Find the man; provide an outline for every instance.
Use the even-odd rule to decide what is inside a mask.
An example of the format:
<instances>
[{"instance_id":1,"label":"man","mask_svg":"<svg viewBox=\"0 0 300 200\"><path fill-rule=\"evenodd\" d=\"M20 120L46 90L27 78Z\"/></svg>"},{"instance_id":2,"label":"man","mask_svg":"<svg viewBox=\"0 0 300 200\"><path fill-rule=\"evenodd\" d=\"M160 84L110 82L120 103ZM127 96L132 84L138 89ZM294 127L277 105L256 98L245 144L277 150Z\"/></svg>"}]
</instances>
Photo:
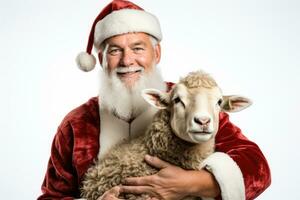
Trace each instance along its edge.
<instances>
[{"instance_id":1,"label":"man","mask_svg":"<svg viewBox=\"0 0 300 200\"><path fill-rule=\"evenodd\" d=\"M46 175L42 187L43 194L38 199L73 199L80 198L80 185L84 174L93 163L93 159L100 158L105 154L111 146L126 138L131 138L144 132L156 110L143 101L140 95L140 91L145 88L153 88L171 90L172 83L164 83L156 66L160 62L161 51L159 42L162 38L159 23L155 16L146 12L136 5L130 2L121 0L114 0L100 12L92 27L86 53L82 53L76 58L80 68L85 71L89 71L94 68L96 60L91 54L94 45L99 52L98 56L102 67L99 97L91 99L86 103L75 109L66 116L59 127L54 139ZM270 172L267 162L259 148L256 144L250 141L242 134L240 129L233 125L223 112L220 116L220 126L216 138L216 152L205 160L202 168L196 171L182 169L163 161L156 157L146 156L145 160L151 165L161 170L153 176L130 178L126 179L126 185L114 187L98 199L118 199L118 195L123 192L136 193L148 193L155 199L181 199L186 196L210 197L227 200L254 199L270 185Z\"/></svg>"}]
</instances>

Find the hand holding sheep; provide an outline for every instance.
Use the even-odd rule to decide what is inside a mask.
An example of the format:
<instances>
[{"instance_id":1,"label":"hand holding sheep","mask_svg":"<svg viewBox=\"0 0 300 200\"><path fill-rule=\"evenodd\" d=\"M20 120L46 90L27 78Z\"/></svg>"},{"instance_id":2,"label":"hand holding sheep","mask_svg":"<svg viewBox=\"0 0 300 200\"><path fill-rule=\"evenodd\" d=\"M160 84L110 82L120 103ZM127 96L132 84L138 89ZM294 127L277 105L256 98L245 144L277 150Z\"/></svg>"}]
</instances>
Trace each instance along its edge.
<instances>
[{"instance_id":1,"label":"hand holding sheep","mask_svg":"<svg viewBox=\"0 0 300 200\"><path fill-rule=\"evenodd\" d=\"M121 186L121 191L127 193L141 194L146 193L158 199L164 199L173 200L182 199L186 196L194 193L195 196L217 196L220 192L217 184L210 173L204 170L197 171L185 170L181 168L159 159L159 158L146 155L145 158L146 162L152 166L161 170L152 176L128 178L124 180L126 184L131 186ZM215 190L209 190L208 188L215 188ZM210 186L215 185L214 187Z\"/></svg>"},{"instance_id":2,"label":"hand holding sheep","mask_svg":"<svg viewBox=\"0 0 300 200\"><path fill-rule=\"evenodd\" d=\"M125 179L125 184L130 186L121 186L123 192L128 193L141 194L146 193L150 195L159 199L171 199L169 200L178 199L182 199L185 195L185 191L183 185L185 178L181 176L184 174L184 170L179 167L175 166L163 161L156 157L152 157L147 155L145 157L146 162L152 166L160 170L159 172L153 175L141 177L129 178Z\"/></svg>"},{"instance_id":3,"label":"hand holding sheep","mask_svg":"<svg viewBox=\"0 0 300 200\"><path fill-rule=\"evenodd\" d=\"M118 196L122 193L144 194L145 192L151 196L148 200L166 199L170 200L181 199L189 194L193 193L197 196L216 196L220 193L217 183L212 179L212 175L208 172L204 170L198 171L188 171L176 166L161 160L159 158L146 155L145 158L146 162L152 166L160 170L159 172L153 175L143 177L139 177L129 178L125 179L125 185L116 186L104 193L98 200L119 200ZM215 190L211 190L208 188L217 188ZM215 187L210 186L216 183Z\"/></svg>"}]
</instances>

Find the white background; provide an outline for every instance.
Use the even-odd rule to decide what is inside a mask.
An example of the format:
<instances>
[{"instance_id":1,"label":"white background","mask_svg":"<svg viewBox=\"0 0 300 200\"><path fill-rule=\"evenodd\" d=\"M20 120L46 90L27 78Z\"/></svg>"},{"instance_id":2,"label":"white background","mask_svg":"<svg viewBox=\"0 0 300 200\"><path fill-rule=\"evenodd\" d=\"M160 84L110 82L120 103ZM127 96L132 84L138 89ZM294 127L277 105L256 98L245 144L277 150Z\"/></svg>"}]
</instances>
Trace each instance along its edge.
<instances>
[{"instance_id":1,"label":"white background","mask_svg":"<svg viewBox=\"0 0 300 200\"><path fill-rule=\"evenodd\" d=\"M159 0L134 0L142 7L158 16L160 20L164 36L162 43L163 57L160 64L165 80L176 81L180 77L193 70L204 69L213 75L226 94L243 94L254 100L254 105L245 111L231 115L231 120L241 128L247 137L254 141L260 146L268 160L272 171L272 185L258 199L268 200L281 199L300 199L299 188L300 177L298 172L300 168L298 114L300 110L300 82L299 78L300 68L300 3L296 0L218 0L187 0L183 1ZM97 94L99 64L94 72L84 73L77 69L74 60L78 52L85 50L89 31L96 14L110 1L92 0L53 0L49 1L29 0L1 1L0 12L1 35L0 39L1 71L0 87L1 91L0 166L0 181L1 199L34 199L38 196L49 156L51 143L57 127L62 119L69 111Z\"/></svg>"}]
</instances>

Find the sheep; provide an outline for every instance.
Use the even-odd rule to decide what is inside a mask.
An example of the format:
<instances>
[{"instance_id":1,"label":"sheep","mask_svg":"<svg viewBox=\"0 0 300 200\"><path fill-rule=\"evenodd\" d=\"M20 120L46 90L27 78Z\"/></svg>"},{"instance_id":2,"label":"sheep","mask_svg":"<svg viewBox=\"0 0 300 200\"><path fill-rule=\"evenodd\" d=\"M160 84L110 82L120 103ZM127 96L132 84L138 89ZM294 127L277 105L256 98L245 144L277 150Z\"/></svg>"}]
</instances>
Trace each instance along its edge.
<instances>
[{"instance_id":1,"label":"sheep","mask_svg":"<svg viewBox=\"0 0 300 200\"><path fill-rule=\"evenodd\" d=\"M124 178L151 175L157 172L157 169L150 166L144 161L145 154L149 154L155 156L184 169L199 169L202 161L214 152L215 143L214 138L218 130L219 120L219 112L223 111L230 112L237 112L253 104L248 98L237 96L223 96L220 89L214 79L208 74L202 71L197 71L190 73L176 84L169 93L153 89L147 89L142 92L144 99L153 106L159 109L145 133L132 140L124 141L114 146L90 168L89 168L82 181L81 194L83 198L92 199L96 199L101 196L104 192L117 185L121 185ZM140 195L126 194L125 199L145 199L148 195Z\"/></svg>"}]
</instances>

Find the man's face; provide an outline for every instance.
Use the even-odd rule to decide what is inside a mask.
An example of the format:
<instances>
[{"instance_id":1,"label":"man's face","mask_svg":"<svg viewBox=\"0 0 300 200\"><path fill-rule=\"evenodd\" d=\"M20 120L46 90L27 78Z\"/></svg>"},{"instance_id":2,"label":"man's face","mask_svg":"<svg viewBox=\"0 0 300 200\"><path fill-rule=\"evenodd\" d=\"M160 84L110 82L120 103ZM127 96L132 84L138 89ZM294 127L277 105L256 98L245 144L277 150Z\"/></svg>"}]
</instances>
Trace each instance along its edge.
<instances>
[{"instance_id":1,"label":"man's face","mask_svg":"<svg viewBox=\"0 0 300 200\"><path fill-rule=\"evenodd\" d=\"M142 33L129 33L112 37L106 40L107 50L106 56L107 66L108 73L112 73L115 69L118 78L128 87L132 87L139 79L143 74L144 72L147 73L151 72L154 66L159 62L160 58L160 48L159 44L154 46L151 41L149 35Z\"/></svg>"}]
</instances>

